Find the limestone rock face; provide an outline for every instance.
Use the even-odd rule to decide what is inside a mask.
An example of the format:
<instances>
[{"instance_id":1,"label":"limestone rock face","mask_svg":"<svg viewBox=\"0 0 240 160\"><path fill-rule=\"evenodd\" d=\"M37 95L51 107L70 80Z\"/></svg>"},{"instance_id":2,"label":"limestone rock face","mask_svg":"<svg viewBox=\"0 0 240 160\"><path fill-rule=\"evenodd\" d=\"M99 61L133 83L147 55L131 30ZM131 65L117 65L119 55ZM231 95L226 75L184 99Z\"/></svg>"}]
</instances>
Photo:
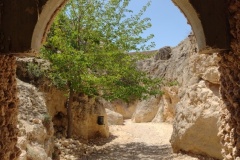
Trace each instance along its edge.
<instances>
[{"instance_id":1,"label":"limestone rock face","mask_svg":"<svg viewBox=\"0 0 240 160\"><path fill-rule=\"evenodd\" d=\"M156 97L158 98L152 97L146 100L141 101L137 106L137 107L132 117L132 121L137 123L146 122L151 122L155 116L159 108L159 104L161 97Z\"/></svg>"},{"instance_id":2,"label":"limestone rock face","mask_svg":"<svg viewBox=\"0 0 240 160\"><path fill-rule=\"evenodd\" d=\"M81 94L78 95L76 94L73 99L72 114L73 112L73 135L84 139L88 139L100 137L108 137L109 135L108 125L107 120L107 115L104 107L100 100L92 98L90 98ZM45 96L48 97L47 102L47 107L49 111L49 113L53 118L53 120L55 131L56 136L59 137L66 136L67 122L67 115L65 105L67 101L67 97L65 96L64 92L60 91L53 87L49 89L44 91L45 92ZM96 122L98 122L98 117L103 115L104 119L104 125L100 125Z\"/></svg>"},{"instance_id":3,"label":"limestone rock face","mask_svg":"<svg viewBox=\"0 0 240 160\"><path fill-rule=\"evenodd\" d=\"M138 63L138 67L146 72L153 77L164 78L165 86L161 89L165 92L159 101L159 108L152 122L173 122L174 129L171 141L174 152L185 151L209 156L221 159L221 151L220 140L218 136L219 120L221 113L220 113L222 101L219 95L219 83L220 75L218 69L219 57L215 54L201 55L197 53L196 39L191 35L177 46L171 49L170 58L166 60L161 60L161 58L153 57L142 61ZM172 82L178 82L175 84Z\"/></svg>"},{"instance_id":4,"label":"limestone rock face","mask_svg":"<svg viewBox=\"0 0 240 160\"><path fill-rule=\"evenodd\" d=\"M22 82L23 81L18 80L17 83L18 92L18 96L20 101L19 105L18 126L20 131L17 146L22 150L22 154L20 156L19 160L31 159L38 160L51 160L52 154L54 151L54 147L53 136L54 132L53 125L51 118L48 114L47 109L43 95L41 92L38 92L37 88L30 84Z\"/></svg>"},{"instance_id":5,"label":"limestone rock face","mask_svg":"<svg viewBox=\"0 0 240 160\"><path fill-rule=\"evenodd\" d=\"M51 86L49 80L43 78L45 77L38 76L38 71L37 73L35 69L31 71L31 67L30 63L40 66L42 70L48 69L49 63L43 60L34 58L18 58L17 62L18 66L17 71L17 75L20 79L24 81L33 83L44 95L46 102L46 106L49 114L52 118L53 123L56 137L66 136L67 122L67 110L66 112L67 93L59 90L53 86ZM73 118L73 136L80 137L84 139L87 139L99 137L108 137L109 135L106 111L99 99L90 98L81 94L75 94L73 98L73 104L72 108ZM104 125L98 125L98 117L103 115L104 119Z\"/></svg>"},{"instance_id":6,"label":"limestone rock face","mask_svg":"<svg viewBox=\"0 0 240 160\"><path fill-rule=\"evenodd\" d=\"M159 50L155 56L155 60L168 60L171 56L171 47L167 46L165 47L164 47L160 49Z\"/></svg>"},{"instance_id":7,"label":"limestone rock face","mask_svg":"<svg viewBox=\"0 0 240 160\"><path fill-rule=\"evenodd\" d=\"M133 102L132 102L128 104L127 103L120 100L116 100L116 101L111 102L112 107L111 108L113 109L110 109L122 115L123 115L124 120L125 119L129 119L132 118L133 114L135 111L138 103L137 101Z\"/></svg>"},{"instance_id":8,"label":"limestone rock face","mask_svg":"<svg viewBox=\"0 0 240 160\"><path fill-rule=\"evenodd\" d=\"M123 116L120 114L106 108L105 110L106 110L108 122L109 125L122 125L123 123Z\"/></svg>"},{"instance_id":9,"label":"limestone rock face","mask_svg":"<svg viewBox=\"0 0 240 160\"><path fill-rule=\"evenodd\" d=\"M105 137L106 139L109 135L109 130L108 126L107 115L105 109L103 105L98 98L90 98L86 96L77 96L73 99L75 99L75 103L73 106L73 134L77 136L81 135L82 138L87 139L91 139L101 137ZM103 116L103 124L99 124L99 116Z\"/></svg>"},{"instance_id":10,"label":"limestone rock face","mask_svg":"<svg viewBox=\"0 0 240 160\"><path fill-rule=\"evenodd\" d=\"M177 104L176 109L177 114L176 115L173 126L173 133L171 139L171 143L174 151L178 151L183 150L189 152L206 155L217 158L221 159L221 149L220 140L217 135L219 126L218 121L220 113L220 101L219 97L215 95L211 90L207 88L207 82L201 81L197 84L193 85L186 90L186 93L179 103Z\"/></svg>"},{"instance_id":11,"label":"limestone rock face","mask_svg":"<svg viewBox=\"0 0 240 160\"><path fill-rule=\"evenodd\" d=\"M191 72L194 73L203 79L210 82L214 84L220 84L220 72L219 74L217 62L220 60L216 53L215 53L210 56L204 55L197 55L197 54L192 56L190 60Z\"/></svg>"},{"instance_id":12,"label":"limestone rock face","mask_svg":"<svg viewBox=\"0 0 240 160\"><path fill-rule=\"evenodd\" d=\"M161 98L159 105L159 109L156 114L152 122L158 123L163 122L172 122L175 116L175 108L176 104L180 101L180 99L178 95L178 86L173 86L171 87L163 87L163 89L162 89L164 93L162 97Z\"/></svg>"}]
</instances>

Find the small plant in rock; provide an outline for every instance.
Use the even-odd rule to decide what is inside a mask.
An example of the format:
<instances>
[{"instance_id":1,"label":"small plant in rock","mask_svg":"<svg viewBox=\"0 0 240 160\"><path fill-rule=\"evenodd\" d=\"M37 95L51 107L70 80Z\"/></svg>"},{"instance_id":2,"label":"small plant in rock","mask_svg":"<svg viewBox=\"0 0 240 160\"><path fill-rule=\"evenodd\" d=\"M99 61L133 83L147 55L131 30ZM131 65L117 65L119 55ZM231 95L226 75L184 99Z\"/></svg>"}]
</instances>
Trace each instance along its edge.
<instances>
[{"instance_id":1,"label":"small plant in rock","mask_svg":"<svg viewBox=\"0 0 240 160\"><path fill-rule=\"evenodd\" d=\"M167 83L167 86L175 86L179 85L179 82L176 80L172 81L171 81Z\"/></svg>"},{"instance_id":2,"label":"small plant in rock","mask_svg":"<svg viewBox=\"0 0 240 160\"><path fill-rule=\"evenodd\" d=\"M52 119L50 115L46 114L43 116L42 123L47 130L51 127L50 126Z\"/></svg>"},{"instance_id":3,"label":"small plant in rock","mask_svg":"<svg viewBox=\"0 0 240 160\"><path fill-rule=\"evenodd\" d=\"M35 78L39 78L43 76L44 74L44 72L38 64L32 63L28 63L27 67L27 71L30 77L34 79Z\"/></svg>"}]
</instances>

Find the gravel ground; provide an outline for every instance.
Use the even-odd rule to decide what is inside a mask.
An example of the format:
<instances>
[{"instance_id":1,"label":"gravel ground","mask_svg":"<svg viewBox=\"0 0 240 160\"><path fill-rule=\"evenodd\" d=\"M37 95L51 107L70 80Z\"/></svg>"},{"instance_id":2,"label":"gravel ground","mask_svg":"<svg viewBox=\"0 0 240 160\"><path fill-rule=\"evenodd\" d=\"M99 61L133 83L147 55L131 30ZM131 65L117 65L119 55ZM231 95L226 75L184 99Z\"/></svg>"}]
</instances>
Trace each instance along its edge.
<instances>
[{"instance_id":1,"label":"gravel ground","mask_svg":"<svg viewBox=\"0 0 240 160\"><path fill-rule=\"evenodd\" d=\"M173 154L172 151L171 146L169 141L172 133L172 125L165 123L132 123L131 120L126 120L124 125L114 125L110 126L110 130L111 136L107 139L101 139L90 141L88 145L81 144L75 142L75 151L67 149L68 148L61 147L61 160L207 160L208 158L193 156L186 155L182 154ZM59 145L63 144L67 140L63 140L63 142L60 142ZM85 148L83 152L83 148Z\"/></svg>"}]
</instances>

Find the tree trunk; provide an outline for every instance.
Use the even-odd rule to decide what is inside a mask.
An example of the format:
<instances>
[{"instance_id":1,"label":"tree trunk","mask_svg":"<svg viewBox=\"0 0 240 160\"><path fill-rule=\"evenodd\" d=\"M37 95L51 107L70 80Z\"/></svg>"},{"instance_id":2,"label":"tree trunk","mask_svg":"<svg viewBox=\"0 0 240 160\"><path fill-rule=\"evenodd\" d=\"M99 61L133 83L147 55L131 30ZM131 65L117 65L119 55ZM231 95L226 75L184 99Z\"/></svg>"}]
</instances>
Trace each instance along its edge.
<instances>
[{"instance_id":1,"label":"tree trunk","mask_svg":"<svg viewBox=\"0 0 240 160\"><path fill-rule=\"evenodd\" d=\"M70 90L69 95L67 106L67 117L68 121L67 132L67 138L71 138L72 136L72 124L73 126L72 122L73 124L72 109L73 95L74 91L73 93L73 90L69 84L69 86Z\"/></svg>"}]
</instances>

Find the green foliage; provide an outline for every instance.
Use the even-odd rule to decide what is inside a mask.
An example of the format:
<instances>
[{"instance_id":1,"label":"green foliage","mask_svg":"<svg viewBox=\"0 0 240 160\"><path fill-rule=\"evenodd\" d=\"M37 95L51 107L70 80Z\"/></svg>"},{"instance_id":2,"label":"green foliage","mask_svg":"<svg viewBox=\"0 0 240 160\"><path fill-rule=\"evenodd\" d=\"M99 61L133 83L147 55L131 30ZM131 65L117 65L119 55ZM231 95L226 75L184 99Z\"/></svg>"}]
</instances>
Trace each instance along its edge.
<instances>
[{"instance_id":1,"label":"green foliage","mask_svg":"<svg viewBox=\"0 0 240 160\"><path fill-rule=\"evenodd\" d=\"M38 64L32 63L28 63L27 66L27 71L29 75L29 76L35 78L33 77L39 78L43 76L44 74L44 72Z\"/></svg>"},{"instance_id":2,"label":"green foliage","mask_svg":"<svg viewBox=\"0 0 240 160\"><path fill-rule=\"evenodd\" d=\"M50 124L52 119L50 115L46 114L45 113L42 120L42 124L48 129L50 128Z\"/></svg>"},{"instance_id":3,"label":"green foliage","mask_svg":"<svg viewBox=\"0 0 240 160\"><path fill-rule=\"evenodd\" d=\"M49 76L53 83L64 90L71 89L75 92L82 93L92 96L101 96L109 100L120 99L127 101L142 98L160 93L160 88L161 80L149 78L145 73L138 70L136 66L136 62L143 57L136 55L129 55L128 52L134 50L138 51L150 49L154 44L148 45L144 44L151 39L153 35L144 38L139 35L151 25L149 18L141 18L143 14L147 9L150 4L150 0L137 14L127 17L127 13L132 13L132 11L127 9L130 0L71 0L56 19L50 31L47 42L42 50L42 55L51 62L51 69Z\"/></svg>"}]
</instances>

